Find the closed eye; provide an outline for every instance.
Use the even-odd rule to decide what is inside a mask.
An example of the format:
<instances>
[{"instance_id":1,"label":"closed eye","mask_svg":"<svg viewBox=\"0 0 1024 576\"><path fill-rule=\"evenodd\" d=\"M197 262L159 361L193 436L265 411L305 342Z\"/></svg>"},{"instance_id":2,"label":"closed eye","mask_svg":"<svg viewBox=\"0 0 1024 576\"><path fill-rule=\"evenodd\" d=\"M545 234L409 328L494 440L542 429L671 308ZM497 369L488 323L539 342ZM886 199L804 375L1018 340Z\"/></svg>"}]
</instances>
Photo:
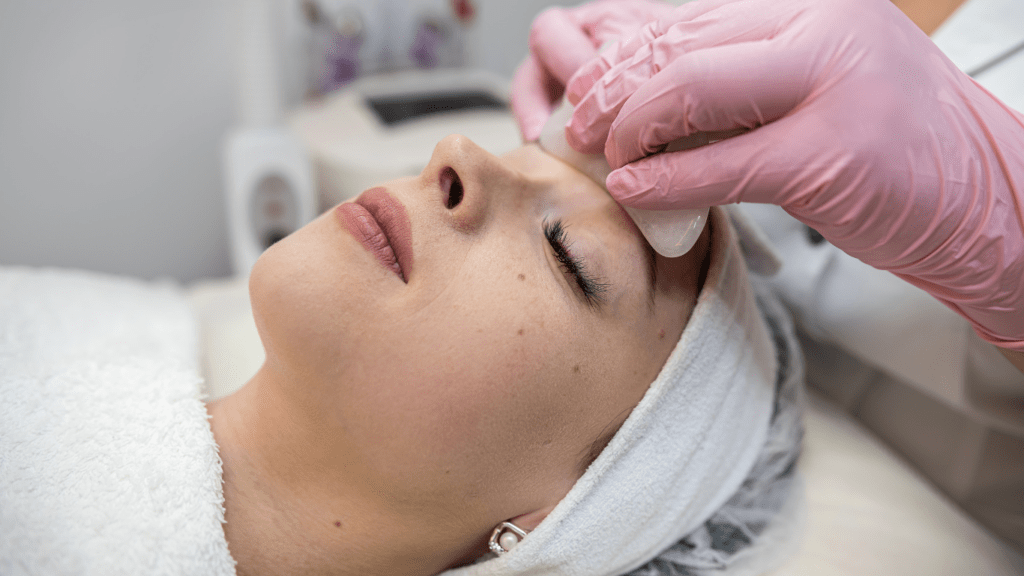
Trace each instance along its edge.
<instances>
[{"instance_id":1,"label":"closed eye","mask_svg":"<svg viewBox=\"0 0 1024 576\"><path fill-rule=\"evenodd\" d=\"M603 295L610 286L589 273L583 260L573 255L570 250L571 244L568 240L562 219L551 222L544 220L543 225L544 234L564 272L573 278L580 290L586 303L592 307L597 307L604 303Z\"/></svg>"}]
</instances>

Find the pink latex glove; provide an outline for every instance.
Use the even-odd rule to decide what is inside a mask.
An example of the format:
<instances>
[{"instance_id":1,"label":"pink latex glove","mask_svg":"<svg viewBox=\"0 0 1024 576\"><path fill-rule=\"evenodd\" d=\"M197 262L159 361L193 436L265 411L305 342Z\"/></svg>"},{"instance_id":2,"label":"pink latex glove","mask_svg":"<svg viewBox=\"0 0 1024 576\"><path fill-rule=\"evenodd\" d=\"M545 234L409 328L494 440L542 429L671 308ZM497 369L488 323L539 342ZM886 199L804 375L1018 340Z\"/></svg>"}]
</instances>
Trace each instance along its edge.
<instances>
[{"instance_id":1,"label":"pink latex glove","mask_svg":"<svg viewBox=\"0 0 1024 576\"><path fill-rule=\"evenodd\" d=\"M549 8L538 15L531 26L530 39L530 52L513 77L511 104L525 142L539 138L542 127L561 98L567 81L584 64L596 56L598 50L604 43L632 36L645 24L671 13L673 6L662 1L644 0L601 0L573 8Z\"/></svg>"},{"instance_id":2,"label":"pink latex glove","mask_svg":"<svg viewBox=\"0 0 1024 576\"><path fill-rule=\"evenodd\" d=\"M1024 116L1006 106L954 66L922 32L888 0L701 0L683 5L581 68L566 88L577 109L566 130L568 142L581 152L604 153L614 170L606 181L609 191L623 204L646 209L676 209L739 202L776 203L841 249L871 265L892 272L928 292L969 320L983 339L1010 350L1024 351ZM755 130L699 149L644 157L669 142L695 132L719 132L739 128Z\"/></svg>"}]
</instances>

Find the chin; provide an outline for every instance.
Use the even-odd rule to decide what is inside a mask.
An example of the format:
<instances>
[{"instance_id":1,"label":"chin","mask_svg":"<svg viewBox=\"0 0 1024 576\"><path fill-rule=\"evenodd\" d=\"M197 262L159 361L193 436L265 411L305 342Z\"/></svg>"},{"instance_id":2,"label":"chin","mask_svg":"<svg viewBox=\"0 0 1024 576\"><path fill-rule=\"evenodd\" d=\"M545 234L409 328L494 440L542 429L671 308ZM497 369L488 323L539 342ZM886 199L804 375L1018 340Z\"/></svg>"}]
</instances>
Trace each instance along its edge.
<instances>
[{"instance_id":1,"label":"chin","mask_svg":"<svg viewBox=\"0 0 1024 576\"><path fill-rule=\"evenodd\" d=\"M269 358L271 351L278 348L273 345L275 335L278 331L275 325L276 316L275 312L280 310L280 301L284 295L281 284L283 279L287 277L287 273L280 270L279 261L276 252L283 240L268 248L258 259L250 272L248 285L250 301L253 317L260 339Z\"/></svg>"},{"instance_id":2,"label":"chin","mask_svg":"<svg viewBox=\"0 0 1024 576\"><path fill-rule=\"evenodd\" d=\"M350 246L327 234L331 231L310 225L276 243L263 253L254 265L249 278L249 291L254 320L268 357L298 367L314 362L331 360L345 344L344 339L355 332L350 328L363 319L360 315L371 313L378 292L359 280L358 272L368 265L349 250Z\"/></svg>"}]
</instances>

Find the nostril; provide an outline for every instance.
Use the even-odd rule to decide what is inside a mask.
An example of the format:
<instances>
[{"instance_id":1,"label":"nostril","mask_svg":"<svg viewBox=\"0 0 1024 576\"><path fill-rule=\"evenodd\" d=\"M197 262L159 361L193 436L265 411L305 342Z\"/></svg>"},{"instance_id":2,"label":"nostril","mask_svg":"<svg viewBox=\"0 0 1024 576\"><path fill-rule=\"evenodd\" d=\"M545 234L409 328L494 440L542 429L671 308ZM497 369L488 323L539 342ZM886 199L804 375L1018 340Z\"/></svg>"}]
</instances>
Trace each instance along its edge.
<instances>
[{"instance_id":1,"label":"nostril","mask_svg":"<svg viewBox=\"0 0 1024 576\"><path fill-rule=\"evenodd\" d=\"M453 168L449 167L445 167L442 171L440 177L441 188L445 195L445 204L448 209L452 209L459 205L463 198L464 192L463 186L459 177Z\"/></svg>"}]
</instances>

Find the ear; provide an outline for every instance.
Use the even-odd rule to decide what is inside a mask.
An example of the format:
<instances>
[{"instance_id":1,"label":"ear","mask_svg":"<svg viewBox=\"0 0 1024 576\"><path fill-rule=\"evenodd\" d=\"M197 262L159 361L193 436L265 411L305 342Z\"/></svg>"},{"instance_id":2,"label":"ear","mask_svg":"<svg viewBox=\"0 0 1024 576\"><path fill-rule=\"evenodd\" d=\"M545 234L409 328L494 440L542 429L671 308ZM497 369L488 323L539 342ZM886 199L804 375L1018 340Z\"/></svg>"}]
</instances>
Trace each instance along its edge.
<instances>
[{"instance_id":1,"label":"ear","mask_svg":"<svg viewBox=\"0 0 1024 576\"><path fill-rule=\"evenodd\" d=\"M557 504L557 502L516 517L509 521L518 527L527 532L531 532L544 520Z\"/></svg>"}]
</instances>

